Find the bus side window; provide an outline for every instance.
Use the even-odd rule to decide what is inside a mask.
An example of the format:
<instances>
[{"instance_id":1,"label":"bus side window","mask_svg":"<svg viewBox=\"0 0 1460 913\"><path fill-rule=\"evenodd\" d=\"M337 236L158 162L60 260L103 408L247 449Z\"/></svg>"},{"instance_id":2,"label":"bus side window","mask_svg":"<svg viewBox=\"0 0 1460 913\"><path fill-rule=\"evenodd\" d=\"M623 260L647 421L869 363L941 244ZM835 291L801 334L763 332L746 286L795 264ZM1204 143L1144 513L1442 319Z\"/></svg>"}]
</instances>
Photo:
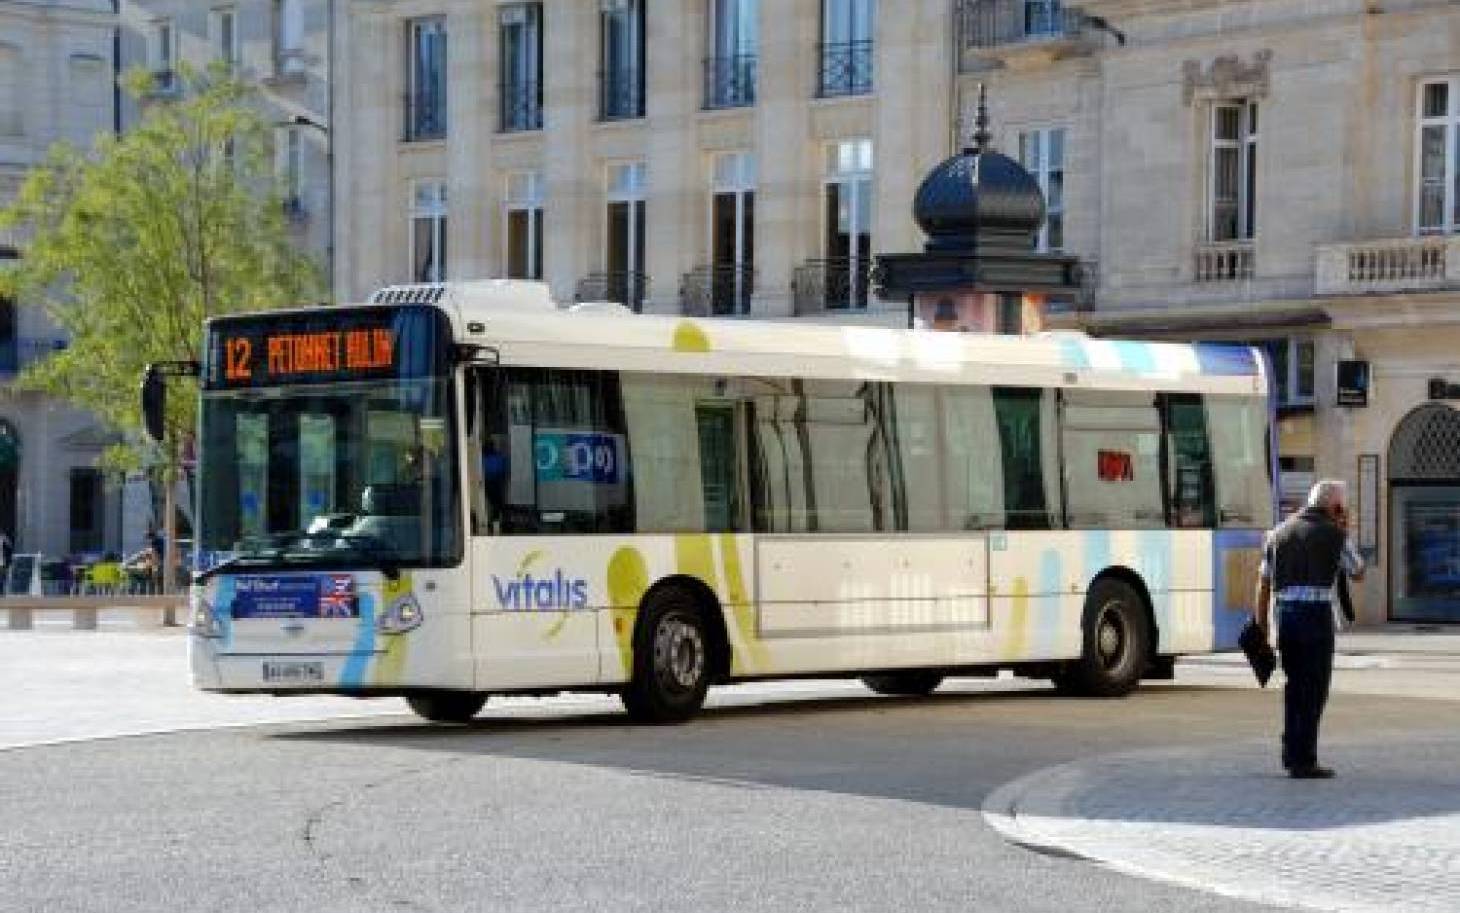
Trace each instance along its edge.
<instances>
[{"instance_id":1,"label":"bus side window","mask_svg":"<svg viewBox=\"0 0 1460 913\"><path fill-rule=\"evenodd\" d=\"M1055 407L1053 391L1036 388L996 387L992 390L1002 458L1006 528L1014 530L1037 530L1058 528L1057 515L1059 470L1056 462L1059 451L1054 429Z\"/></svg>"},{"instance_id":2,"label":"bus side window","mask_svg":"<svg viewBox=\"0 0 1460 913\"><path fill-rule=\"evenodd\" d=\"M505 488L506 458L501 449L503 439L501 418L504 411L502 396L501 371L497 369L475 369L467 377L468 420L471 430L470 443L478 452L478 458L469 461L468 470L472 533L478 536L501 533L502 499Z\"/></svg>"},{"instance_id":3,"label":"bus side window","mask_svg":"<svg viewBox=\"0 0 1460 913\"><path fill-rule=\"evenodd\" d=\"M1155 394L1145 391L1080 390L1064 389L1061 423L1067 518L1070 529L1142 529L1167 527L1166 488L1162 473L1162 425Z\"/></svg>"},{"instance_id":4,"label":"bus side window","mask_svg":"<svg viewBox=\"0 0 1460 913\"><path fill-rule=\"evenodd\" d=\"M1169 525L1175 528L1210 528L1216 525L1215 492L1211 448L1203 399L1200 394L1164 394L1167 442L1166 449L1168 464L1168 489L1170 493Z\"/></svg>"}]
</instances>

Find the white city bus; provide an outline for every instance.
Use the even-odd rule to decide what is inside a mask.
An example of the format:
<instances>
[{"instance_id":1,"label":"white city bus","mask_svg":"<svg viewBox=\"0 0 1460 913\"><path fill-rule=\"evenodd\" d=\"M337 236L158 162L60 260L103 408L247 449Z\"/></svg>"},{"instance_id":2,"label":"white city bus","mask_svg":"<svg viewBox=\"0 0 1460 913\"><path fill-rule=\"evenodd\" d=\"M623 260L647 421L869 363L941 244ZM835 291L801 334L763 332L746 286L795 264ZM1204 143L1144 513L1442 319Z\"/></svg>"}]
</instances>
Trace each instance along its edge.
<instances>
[{"instance_id":1,"label":"white city bus","mask_svg":"<svg viewBox=\"0 0 1460 913\"><path fill-rule=\"evenodd\" d=\"M192 594L191 659L195 685L210 692L402 696L428 720L465 721L494 693L618 692L634 718L672 722L696 713L710 684L790 676L856 676L882 694L926 694L946 677L1012 670L1081 694L1124 695L1143 677L1169 677L1175 656L1231 648L1248 607L1260 537L1273 516L1267 370L1250 347L1110 341L1069 334L1015 337L637 315L602 307L558 311L538 284L497 282L385 289L367 305L220 318L207 325L199 440L198 575Z\"/></svg>"}]
</instances>

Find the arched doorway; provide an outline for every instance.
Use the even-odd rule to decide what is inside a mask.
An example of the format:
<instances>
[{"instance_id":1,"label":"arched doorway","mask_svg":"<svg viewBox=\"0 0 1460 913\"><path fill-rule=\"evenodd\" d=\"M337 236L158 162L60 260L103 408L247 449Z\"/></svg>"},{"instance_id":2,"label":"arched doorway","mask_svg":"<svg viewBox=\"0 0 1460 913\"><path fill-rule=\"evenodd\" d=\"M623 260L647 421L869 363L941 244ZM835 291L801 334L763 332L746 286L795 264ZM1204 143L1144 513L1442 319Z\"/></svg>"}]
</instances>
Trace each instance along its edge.
<instances>
[{"instance_id":1,"label":"arched doorway","mask_svg":"<svg viewBox=\"0 0 1460 913\"><path fill-rule=\"evenodd\" d=\"M1389 447L1390 613L1392 620L1460 623L1460 412L1444 404L1432 403L1414 409L1397 426Z\"/></svg>"},{"instance_id":2,"label":"arched doorway","mask_svg":"<svg viewBox=\"0 0 1460 913\"><path fill-rule=\"evenodd\" d=\"M13 547L17 542L17 498L21 451L21 439L14 425L8 420L0 418L0 528L10 539Z\"/></svg>"}]
</instances>

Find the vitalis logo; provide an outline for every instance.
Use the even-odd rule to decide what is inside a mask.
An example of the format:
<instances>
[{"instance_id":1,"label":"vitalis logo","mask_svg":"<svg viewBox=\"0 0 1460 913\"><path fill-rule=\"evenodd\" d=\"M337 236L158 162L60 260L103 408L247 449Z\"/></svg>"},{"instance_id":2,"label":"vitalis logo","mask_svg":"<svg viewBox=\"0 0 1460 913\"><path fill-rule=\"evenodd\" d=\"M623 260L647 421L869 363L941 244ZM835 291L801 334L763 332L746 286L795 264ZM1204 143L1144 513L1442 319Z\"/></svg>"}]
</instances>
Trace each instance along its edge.
<instances>
[{"instance_id":1,"label":"vitalis logo","mask_svg":"<svg viewBox=\"0 0 1460 913\"><path fill-rule=\"evenodd\" d=\"M498 603L503 609L523 611L561 611L587 608L588 600L588 580L568 577L560 567L549 574L532 574L529 568L545 554L539 549L528 554L519 565L516 576L504 579L492 574L492 579Z\"/></svg>"}]
</instances>

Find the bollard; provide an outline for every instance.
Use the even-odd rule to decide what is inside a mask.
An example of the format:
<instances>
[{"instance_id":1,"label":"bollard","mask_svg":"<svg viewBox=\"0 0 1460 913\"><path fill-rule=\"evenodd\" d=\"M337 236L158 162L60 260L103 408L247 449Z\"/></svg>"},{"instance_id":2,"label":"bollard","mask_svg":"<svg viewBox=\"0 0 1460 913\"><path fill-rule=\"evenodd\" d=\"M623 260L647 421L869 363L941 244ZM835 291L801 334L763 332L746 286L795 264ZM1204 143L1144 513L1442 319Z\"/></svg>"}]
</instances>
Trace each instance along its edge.
<instances>
[{"instance_id":1,"label":"bollard","mask_svg":"<svg viewBox=\"0 0 1460 913\"><path fill-rule=\"evenodd\" d=\"M9 609L9 621L8 625L11 630L29 630L33 628L33 612L28 608L23 608L13 607Z\"/></svg>"},{"instance_id":2,"label":"bollard","mask_svg":"<svg viewBox=\"0 0 1460 913\"><path fill-rule=\"evenodd\" d=\"M75 630L97 630L99 611L95 608L76 608L73 613L73 625Z\"/></svg>"}]
</instances>

